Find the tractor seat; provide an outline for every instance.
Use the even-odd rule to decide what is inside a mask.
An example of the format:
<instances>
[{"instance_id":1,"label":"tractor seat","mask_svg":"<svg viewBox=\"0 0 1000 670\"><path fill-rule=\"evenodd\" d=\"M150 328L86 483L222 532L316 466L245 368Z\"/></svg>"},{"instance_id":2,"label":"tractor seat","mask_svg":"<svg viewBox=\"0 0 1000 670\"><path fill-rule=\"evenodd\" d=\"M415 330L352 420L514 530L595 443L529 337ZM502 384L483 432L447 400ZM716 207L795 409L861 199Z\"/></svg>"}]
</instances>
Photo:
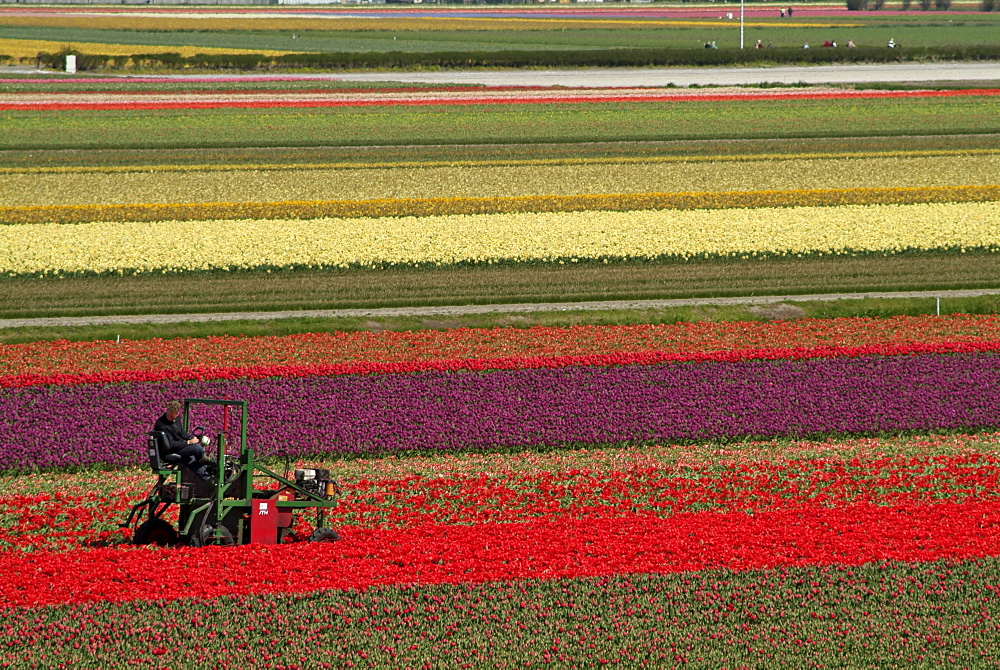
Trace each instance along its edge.
<instances>
[{"instance_id":1,"label":"tractor seat","mask_svg":"<svg viewBox=\"0 0 1000 670\"><path fill-rule=\"evenodd\" d=\"M150 431L148 438L148 446L149 462L151 469L155 472L165 469L171 466L179 465L182 461L182 457L178 454L169 452L169 443L164 433L159 431Z\"/></svg>"}]
</instances>

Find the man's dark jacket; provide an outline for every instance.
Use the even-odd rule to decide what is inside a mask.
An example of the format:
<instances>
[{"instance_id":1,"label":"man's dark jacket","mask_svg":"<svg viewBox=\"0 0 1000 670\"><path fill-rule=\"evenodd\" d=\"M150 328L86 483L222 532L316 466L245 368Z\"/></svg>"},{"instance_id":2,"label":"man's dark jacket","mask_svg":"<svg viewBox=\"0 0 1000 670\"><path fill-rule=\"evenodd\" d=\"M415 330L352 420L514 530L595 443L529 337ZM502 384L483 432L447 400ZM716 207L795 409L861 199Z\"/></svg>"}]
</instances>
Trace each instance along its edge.
<instances>
[{"instance_id":1,"label":"man's dark jacket","mask_svg":"<svg viewBox=\"0 0 1000 670\"><path fill-rule=\"evenodd\" d=\"M155 423L153 430L162 432L166 435L171 451L178 451L187 445L187 441L194 436L187 432L183 429L179 416L173 421L168 420L167 415L163 414Z\"/></svg>"}]
</instances>

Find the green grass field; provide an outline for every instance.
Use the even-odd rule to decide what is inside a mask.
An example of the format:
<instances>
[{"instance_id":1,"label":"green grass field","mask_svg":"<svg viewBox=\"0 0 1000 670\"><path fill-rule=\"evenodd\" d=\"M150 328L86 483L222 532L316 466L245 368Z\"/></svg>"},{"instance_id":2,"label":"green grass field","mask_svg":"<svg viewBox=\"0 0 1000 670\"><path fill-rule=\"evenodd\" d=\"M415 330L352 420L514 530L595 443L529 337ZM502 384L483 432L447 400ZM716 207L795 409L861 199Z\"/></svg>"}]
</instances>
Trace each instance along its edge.
<instances>
[{"instance_id":1,"label":"green grass field","mask_svg":"<svg viewBox=\"0 0 1000 670\"><path fill-rule=\"evenodd\" d=\"M272 273L202 273L160 276L156 275L67 277L60 279L5 278L0 285L0 318L232 311L277 311L287 309L321 309L532 302L569 302L574 301L951 289L1000 287L1000 253L927 253L884 256L830 257L642 263L560 265L556 264L447 267L428 269L331 270Z\"/></svg>"},{"instance_id":2,"label":"green grass field","mask_svg":"<svg viewBox=\"0 0 1000 670\"><path fill-rule=\"evenodd\" d=\"M100 149L301 146L346 146L428 144L566 143L583 142L750 139L771 138L991 134L1000 130L1000 102L995 95L952 98L801 100L691 102L680 105L629 102L546 105L379 107L313 109L241 109L59 112L11 111L4 113L0 149Z\"/></svg>"},{"instance_id":3,"label":"green grass field","mask_svg":"<svg viewBox=\"0 0 1000 670\"><path fill-rule=\"evenodd\" d=\"M724 19L716 26L704 25L705 20L663 26L635 24L613 29L568 27L555 21L551 29L515 30L438 30L421 32L402 29L380 30L377 23L367 30L166 30L162 31L95 29L77 27L4 25L0 17L0 39L22 39L164 47L189 46L228 49L248 48L305 52L400 52L413 53L527 50L546 51L619 48L699 48L707 41L716 41L721 48L739 47L739 21ZM994 45L1000 43L1000 16L994 14L940 15L930 12L917 16L888 16L870 12L834 17L802 15L779 25L756 26L760 23L776 24L777 8L774 17L750 19L745 35L752 45L757 38L776 46L820 45L828 38L843 43L852 40L859 46L882 46L891 38L903 46ZM720 18L734 7L719 6ZM811 27L820 22L825 27Z\"/></svg>"},{"instance_id":4,"label":"green grass field","mask_svg":"<svg viewBox=\"0 0 1000 670\"><path fill-rule=\"evenodd\" d=\"M927 152L1000 149L1000 134L938 135L909 134L897 136L751 139L721 141L715 140L673 140L633 142L550 143L368 146L324 147L273 147L161 149L100 149L80 151L25 149L0 151L0 163L4 168L15 169L75 167L118 167L168 165L244 166L249 165L307 165L450 164L461 163L488 164L492 163L592 159L629 159L678 157L736 157L751 155L841 154L875 152L923 151Z\"/></svg>"},{"instance_id":5,"label":"green grass field","mask_svg":"<svg viewBox=\"0 0 1000 670\"><path fill-rule=\"evenodd\" d=\"M502 313L434 316L309 317L198 322L182 321L174 323L71 326L31 326L0 329L0 343L9 344L61 340L73 341L166 339L229 336L279 336L306 333L334 332L443 330L459 328L500 328L563 327L589 325L671 324L681 322L713 321L718 322L767 321L772 319L869 317L882 318L899 315L914 316L935 314L938 306L934 298L867 298L857 299L786 302L768 306L707 306L645 309L562 310L507 314ZM940 302L941 314L995 314L1000 311L1000 298L992 295L974 298L946 298Z\"/></svg>"}]
</instances>

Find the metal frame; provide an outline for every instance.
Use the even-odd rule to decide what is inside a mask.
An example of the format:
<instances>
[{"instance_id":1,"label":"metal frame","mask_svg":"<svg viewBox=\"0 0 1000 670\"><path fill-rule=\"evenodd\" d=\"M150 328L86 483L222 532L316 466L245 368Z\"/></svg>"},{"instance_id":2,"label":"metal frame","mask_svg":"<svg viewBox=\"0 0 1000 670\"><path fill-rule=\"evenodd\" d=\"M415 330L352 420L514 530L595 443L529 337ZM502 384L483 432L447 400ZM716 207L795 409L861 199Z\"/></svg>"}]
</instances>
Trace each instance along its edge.
<instances>
[{"instance_id":1,"label":"metal frame","mask_svg":"<svg viewBox=\"0 0 1000 670\"><path fill-rule=\"evenodd\" d=\"M253 503L253 481L255 476L264 476L278 481L282 486L274 492L276 496L291 490L301 500L284 500L279 497L275 505L278 510L287 511L311 508L317 508L317 530L325 527L325 509L336 506L336 502L302 489L293 482L256 463L255 453L247 444L248 406L247 401L189 398L183 400L183 427L189 431L190 411L193 405L215 405L238 408L240 415L239 453L238 464L227 458L226 449L227 442L225 433L220 433L216 442L216 450L218 469L217 479L210 497L191 497L187 500L181 501L182 483L180 466L157 471L158 480L145 500L133 506L122 527L130 527L142 508L147 508L147 519L159 518L172 503L180 506L177 531L180 538L191 538L194 532L201 539L222 542L225 538L224 522L227 517L239 510L251 511ZM243 544L248 531L241 514L237 520L233 542ZM168 478L173 478L176 492L172 502L164 502L160 494ZM213 529L211 536L202 538L206 526Z\"/></svg>"}]
</instances>

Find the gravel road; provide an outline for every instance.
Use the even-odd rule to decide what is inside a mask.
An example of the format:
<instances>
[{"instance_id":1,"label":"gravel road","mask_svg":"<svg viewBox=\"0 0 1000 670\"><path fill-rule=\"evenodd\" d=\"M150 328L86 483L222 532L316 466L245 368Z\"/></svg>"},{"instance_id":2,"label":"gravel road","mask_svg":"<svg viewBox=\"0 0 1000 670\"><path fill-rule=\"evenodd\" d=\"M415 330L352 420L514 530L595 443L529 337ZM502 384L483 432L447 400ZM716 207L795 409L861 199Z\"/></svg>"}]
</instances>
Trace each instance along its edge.
<instances>
[{"instance_id":1,"label":"gravel road","mask_svg":"<svg viewBox=\"0 0 1000 670\"><path fill-rule=\"evenodd\" d=\"M0 319L0 329L27 327L58 327L127 324L234 321L239 320L263 320L297 318L370 318L408 316L457 316L475 314L518 314L561 311L626 310L651 310L677 307L738 305L761 306L799 302L899 298L965 298L1000 294L1000 289L981 289L977 290L957 290L869 293L856 293L680 299L508 304L356 309L178 314Z\"/></svg>"},{"instance_id":2,"label":"gravel road","mask_svg":"<svg viewBox=\"0 0 1000 670\"><path fill-rule=\"evenodd\" d=\"M814 85L889 82L990 82L994 85L1000 84L1000 63L915 63L719 68L582 68L578 69L446 71L428 72L387 72L264 74L242 75L248 80L284 79L362 81L384 81L408 83L451 84L475 84L493 86L554 86L599 88L604 87L640 87L708 85L725 86L767 83L797 84L802 83ZM156 74L155 78L176 79L230 79L235 75L227 74ZM28 73L37 71L22 67L0 67L0 73ZM137 77L148 78L152 75L114 75L102 74L97 76ZM61 73L47 72L53 76Z\"/></svg>"},{"instance_id":3,"label":"gravel road","mask_svg":"<svg viewBox=\"0 0 1000 670\"><path fill-rule=\"evenodd\" d=\"M982 81L1000 81L1000 63L901 63L893 64L839 65L729 68L596 68L565 70L533 70L360 73L339 74L331 77L347 81L398 81L406 83L456 84L476 84L496 86L636 87L711 85L724 86L769 83L841 84L887 82Z\"/></svg>"}]
</instances>

